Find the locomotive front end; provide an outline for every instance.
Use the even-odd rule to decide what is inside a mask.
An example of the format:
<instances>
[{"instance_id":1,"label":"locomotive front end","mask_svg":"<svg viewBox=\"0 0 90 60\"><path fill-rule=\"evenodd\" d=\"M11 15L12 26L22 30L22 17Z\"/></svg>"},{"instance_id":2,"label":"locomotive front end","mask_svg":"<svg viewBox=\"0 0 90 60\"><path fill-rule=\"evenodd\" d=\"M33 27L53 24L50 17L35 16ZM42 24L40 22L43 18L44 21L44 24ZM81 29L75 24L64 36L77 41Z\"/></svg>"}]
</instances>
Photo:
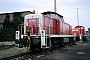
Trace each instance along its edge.
<instances>
[{"instance_id":1,"label":"locomotive front end","mask_svg":"<svg viewBox=\"0 0 90 60\"><path fill-rule=\"evenodd\" d=\"M33 51L40 48L41 46L41 42L40 44L41 40L40 42L40 37L42 26L41 27L42 21L42 19L41 21L42 17L40 14L30 14L25 16L24 25L24 35L27 35L28 32L28 41L31 43L29 43L30 47L30 50L34 50ZM27 31L29 30L30 32ZM29 35L30 33L30 37ZM28 43L27 42L27 44L28 44Z\"/></svg>"}]
</instances>

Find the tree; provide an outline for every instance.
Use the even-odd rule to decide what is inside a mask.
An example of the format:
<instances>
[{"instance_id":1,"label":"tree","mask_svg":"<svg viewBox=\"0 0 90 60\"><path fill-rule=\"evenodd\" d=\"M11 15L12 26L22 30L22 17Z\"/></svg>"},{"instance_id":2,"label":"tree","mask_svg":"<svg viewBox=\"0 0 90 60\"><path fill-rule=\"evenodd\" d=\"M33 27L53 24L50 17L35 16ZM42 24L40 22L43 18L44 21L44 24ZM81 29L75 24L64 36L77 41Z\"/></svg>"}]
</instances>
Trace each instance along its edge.
<instances>
[{"instance_id":1,"label":"tree","mask_svg":"<svg viewBox=\"0 0 90 60\"><path fill-rule=\"evenodd\" d=\"M15 31L13 25L14 25L10 20L10 15L8 14L7 13L3 24L4 27L2 33L3 31L3 36L1 37L5 37L3 39L3 41L13 41L15 36Z\"/></svg>"},{"instance_id":2,"label":"tree","mask_svg":"<svg viewBox=\"0 0 90 60\"><path fill-rule=\"evenodd\" d=\"M10 40L10 38L13 37L9 35L11 34L10 31L11 31L10 28L11 28L10 21L10 15L8 14L7 13L3 24L4 28L3 29L3 38L4 36L3 40L6 41Z\"/></svg>"},{"instance_id":3,"label":"tree","mask_svg":"<svg viewBox=\"0 0 90 60\"><path fill-rule=\"evenodd\" d=\"M7 28L9 27L10 17L9 13L8 15L7 13L6 15L3 25L4 23L4 27Z\"/></svg>"},{"instance_id":4,"label":"tree","mask_svg":"<svg viewBox=\"0 0 90 60\"><path fill-rule=\"evenodd\" d=\"M18 30L18 24L22 24L23 22L24 21L22 15L21 17L21 13L13 13L13 19L14 20L10 21L10 15L8 14L7 13L4 21L3 24L3 30L0 30L0 39L2 39L4 41L14 41L15 39L15 31Z\"/></svg>"},{"instance_id":5,"label":"tree","mask_svg":"<svg viewBox=\"0 0 90 60\"><path fill-rule=\"evenodd\" d=\"M13 13L13 18L14 18L13 22L14 24L15 30L18 30L18 26L19 24L23 24L24 21L22 16L21 13Z\"/></svg>"},{"instance_id":6,"label":"tree","mask_svg":"<svg viewBox=\"0 0 90 60\"><path fill-rule=\"evenodd\" d=\"M3 31L4 30L0 29L0 40L2 43L3 39Z\"/></svg>"}]
</instances>

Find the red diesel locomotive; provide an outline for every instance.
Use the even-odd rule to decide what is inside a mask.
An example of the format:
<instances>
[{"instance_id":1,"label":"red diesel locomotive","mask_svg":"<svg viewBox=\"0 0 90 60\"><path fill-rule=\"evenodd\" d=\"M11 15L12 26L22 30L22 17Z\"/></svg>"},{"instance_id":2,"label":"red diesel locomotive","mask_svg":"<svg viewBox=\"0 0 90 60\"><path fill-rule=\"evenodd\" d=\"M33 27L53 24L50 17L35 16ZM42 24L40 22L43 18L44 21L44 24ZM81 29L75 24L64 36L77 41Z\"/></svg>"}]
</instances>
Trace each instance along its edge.
<instances>
[{"instance_id":1,"label":"red diesel locomotive","mask_svg":"<svg viewBox=\"0 0 90 60\"><path fill-rule=\"evenodd\" d=\"M75 35L72 35L72 26L65 22L63 16L55 12L47 11L48 12L44 12L40 14L30 14L25 16L24 23L24 34L22 34L22 30L21 28L21 31L16 31L16 38L15 42L20 45L18 46L20 47L24 47L22 46L29 47L30 50L44 49L51 48L56 48L66 44L71 44L73 41L73 37L74 39ZM22 28L22 24L21 27Z\"/></svg>"},{"instance_id":2,"label":"red diesel locomotive","mask_svg":"<svg viewBox=\"0 0 90 60\"><path fill-rule=\"evenodd\" d=\"M76 41L82 40L83 41L87 40L86 39L86 36L85 27L81 26L76 26L76 27L72 29L72 34L75 35L76 35Z\"/></svg>"},{"instance_id":3,"label":"red diesel locomotive","mask_svg":"<svg viewBox=\"0 0 90 60\"><path fill-rule=\"evenodd\" d=\"M29 24L26 26L26 30L23 31L27 31L29 28L31 32L33 34L39 34L40 33L40 29L43 30L47 31L46 32L46 34L56 34L67 35L72 34L72 26L67 23L64 22L63 16L59 15L60 14L53 12L51 12L47 11L49 12L44 12L43 11L42 16L38 16L38 14L35 14L31 15L31 13L29 18L27 18L28 14L26 17L26 24ZM40 19L41 19L41 20L40 21ZM26 34L26 33L25 32L25 34Z\"/></svg>"}]
</instances>

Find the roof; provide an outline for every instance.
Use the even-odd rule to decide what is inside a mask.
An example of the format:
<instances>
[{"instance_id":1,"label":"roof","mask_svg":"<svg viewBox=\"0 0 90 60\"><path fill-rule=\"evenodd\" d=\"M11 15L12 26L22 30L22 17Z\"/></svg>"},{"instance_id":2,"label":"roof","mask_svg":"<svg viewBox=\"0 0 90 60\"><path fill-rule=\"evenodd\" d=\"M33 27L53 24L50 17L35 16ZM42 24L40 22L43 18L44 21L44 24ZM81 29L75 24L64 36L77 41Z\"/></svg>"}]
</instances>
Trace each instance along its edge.
<instances>
[{"instance_id":1,"label":"roof","mask_svg":"<svg viewBox=\"0 0 90 60\"><path fill-rule=\"evenodd\" d=\"M49 13L50 14L51 13L56 14L61 17L63 17L63 16L55 12L49 11L47 11L40 14L45 14Z\"/></svg>"},{"instance_id":2,"label":"roof","mask_svg":"<svg viewBox=\"0 0 90 60\"><path fill-rule=\"evenodd\" d=\"M81 27L86 28L84 26L80 26ZM74 27L76 28L79 27L79 26Z\"/></svg>"},{"instance_id":3,"label":"roof","mask_svg":"<svg viewBox=\"0 0 90 60\"><path fill-rule=\"evenodd\" d=\"M27 12L34 13L30 11L20 11L22 12L17 12L5 13L1 13L0 15L10 14L17 13L22 13Z\"/></svg>"}]
</instances>

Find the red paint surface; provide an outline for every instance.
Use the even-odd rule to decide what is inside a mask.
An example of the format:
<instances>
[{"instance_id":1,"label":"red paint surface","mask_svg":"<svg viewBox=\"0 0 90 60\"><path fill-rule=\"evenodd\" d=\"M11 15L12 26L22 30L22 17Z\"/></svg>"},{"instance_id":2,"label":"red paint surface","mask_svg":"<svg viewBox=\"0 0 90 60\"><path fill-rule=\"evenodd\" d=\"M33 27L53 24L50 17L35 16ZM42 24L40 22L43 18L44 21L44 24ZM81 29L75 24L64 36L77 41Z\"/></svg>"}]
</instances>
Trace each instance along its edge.
<instances>
[{"instance_id":1,"label":"red paint surface","mask_svg":"<svg viewBox=\"0 0 90 60\"><path fill-rule=\"evenodd\" d=\"M49 34L49 33L52 34L60 34L67 35L72 34L72 26L67 23L66 23L61 20L61 16L57 14L58 15L57 18L52 18L51 19L50 14L53 14L48 12L44 14L42 14L42 18L43 21L41 23L43 24L41 26L43 27L42 30L46 30L46 33ZM41 19L41 18L29 18L28 20L27 18L28 26L26 28L27 31L29 28L32 34L36 34L39 33L39 27L40 29L39 25L40 23L39 24L39 19ZM58 23L57 24L57 22L58 22ZM83 30L82 31L83 33ZM78 35L78 32L77 33Z\"/></svg>"}]
</instances>

